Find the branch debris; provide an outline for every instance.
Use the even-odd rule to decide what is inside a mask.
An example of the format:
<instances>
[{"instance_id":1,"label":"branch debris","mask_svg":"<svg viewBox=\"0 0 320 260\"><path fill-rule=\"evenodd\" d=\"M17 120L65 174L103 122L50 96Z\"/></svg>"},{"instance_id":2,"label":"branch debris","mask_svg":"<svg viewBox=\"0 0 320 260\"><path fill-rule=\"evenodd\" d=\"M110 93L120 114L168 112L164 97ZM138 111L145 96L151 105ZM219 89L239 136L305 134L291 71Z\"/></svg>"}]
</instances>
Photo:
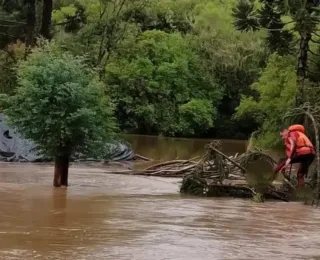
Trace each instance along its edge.
<instances>
[{"instance_id":1,"label":"branch debris","mask_svg":"<svg viewBox=\"0 0 320 260\"><path fill-rule=\"evenodd\" d=\"M164 177L178 177L183 178L180 192L194 195L207 196L227 196L245 198L252 198L255 200L262 201L265 199L272 199L285 201L289 201L292 189L289 184L283 185L281 191L270 184L276 176L272 178L262 192L260 188L250 185L247 181L247 168L250 163L254 161L264 161L274 166L275 162L271 157L261 150L256 148L240 155L228 156L220 151L221 145L221 141L214 141L205 147L206 151L205 155L199 161L195 161L195 158L188 160L176 160L160 163L139 171L135 171L131 170L114 173L118 174L139 175L145 176Z\"/></svg>"}]
</instances>

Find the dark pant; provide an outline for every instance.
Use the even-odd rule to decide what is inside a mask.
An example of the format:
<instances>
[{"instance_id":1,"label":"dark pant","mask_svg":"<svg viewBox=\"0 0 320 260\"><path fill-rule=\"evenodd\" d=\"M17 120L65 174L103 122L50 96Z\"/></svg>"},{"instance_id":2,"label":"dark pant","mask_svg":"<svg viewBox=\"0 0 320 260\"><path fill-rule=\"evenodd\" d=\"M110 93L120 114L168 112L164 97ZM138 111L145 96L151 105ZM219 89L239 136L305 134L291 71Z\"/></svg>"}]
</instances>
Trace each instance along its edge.
<instances>
[{"instance_id":1,"label":"dark pant","mask_svg":"<svg viewBox=\"0 0 320 260\"><path fill-rule=\"evenodd\" d=\"M315 155L313 154L303 154L305 155L293 156L293 157L290 164L300 163L300 166L298 170L297 176L298 182L298 186L304 186L304 176L307 176L309 168L313 161L315 157ZM288 158L281 158L276 166L275 171L273 172L277 173L284 167L285 163Z\"/></svg>"}]
</instances>

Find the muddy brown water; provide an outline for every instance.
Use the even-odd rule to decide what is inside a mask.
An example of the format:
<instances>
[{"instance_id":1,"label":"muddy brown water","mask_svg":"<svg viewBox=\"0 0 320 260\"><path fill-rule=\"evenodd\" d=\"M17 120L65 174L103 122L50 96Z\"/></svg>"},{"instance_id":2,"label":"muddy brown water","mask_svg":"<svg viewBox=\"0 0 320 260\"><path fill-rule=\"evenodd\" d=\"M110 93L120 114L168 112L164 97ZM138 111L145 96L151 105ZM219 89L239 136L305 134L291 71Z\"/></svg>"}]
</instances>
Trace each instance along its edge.
<instances>
[{"instance_id":1,"label":"muddy brown water","mask_svg":"<svg viewBox=\"0 0 320 260\"><path fill-rule=\"evenodd\" d=\"M72 165L70 173L70 187L66 189L52 189L53 168L49 165L25 164L0 164L0 259L9 260L13 259L92 260L105 259L134 260L181 260L258 259L320 259L320 210L305 206L300 203L269 202L261 204L254 203L248 200L234 199L208 199L179 195L179 179L144 177L106 174L103 167L83 165ZM146 156L169 159L194 157L203 147L203 141L187 140L177 140L178 144L171 140L165 145L166 140L159 141L149 139L142 145L138 141L132 143L142 155ZM224 142L224 146L231 152L242 152L245 148L245 144L240 142L234 145L230 142L230 146ZM157 150L156 146L160 143L161 148Z\"/></svg>"}]
</instances>

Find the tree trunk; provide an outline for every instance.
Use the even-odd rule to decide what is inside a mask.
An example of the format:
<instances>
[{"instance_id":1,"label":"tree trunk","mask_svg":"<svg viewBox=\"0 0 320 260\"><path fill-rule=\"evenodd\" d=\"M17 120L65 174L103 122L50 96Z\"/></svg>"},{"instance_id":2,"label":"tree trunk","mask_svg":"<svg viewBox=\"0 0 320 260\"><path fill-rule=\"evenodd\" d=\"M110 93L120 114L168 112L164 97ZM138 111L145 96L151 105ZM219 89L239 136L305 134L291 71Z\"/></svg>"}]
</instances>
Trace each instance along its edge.
<instances>
[{"instance_id":1,"label":"tree trunk","mask_svg":"<svg viewBox=\"0 0 320 260\"><path fill-rule=\"evenodd\" d=\"M26 37L26 44L25 59L28 54L30 48L34 46L35 41L35 37L36 17L36 0L27 0L26 3L26 8L27 12L26 23L27 32Z\"/></svg>"},{"instance_id":2,"label":"tree trunk","mask_svg":"<svg viewBox=\"0 0 320 260\"><path fill-rule=\"evenodd\" d=\"M316 156L316 163L317 177L316 192L316 196L315 198L317 206L319 205L320 195L320 146L319 135L318 126L317 122L314 117L313 114L308 111L306 111L305 114L311 119L314 129L315 138L316 142L315 148Z\"/></svg>"},{"instance_id":3,"label":"tree trunk","mask_svg":"<svg viewBox=\"0 0 320 260\"><path fill-rule=\"evenodd\" d=\"M67 187L68 185L68 179L69 161L69 156L56 156L55 161L54 180L53 184L55 188L56 187L60 187L63 186Z\"/></svg>"},{"instance_id":4,"label":"tree trunk","mask_svg":"<svg viewBox=\"0 0 320 260\"><path fill-rule=\"evenodd\" d=\"M52 11L53 7L53 0L43 0L43 6L42 23L40 33L43 37L50 40L52 39L51 30Z\"/></svg>"},{"instance_id":5,"label":"tree trunk","mask_svg":"<svg viewBox=\"0 0 320 260\"><path fill-rule=\"evenodd\" d=\"M300 44L298 60L297 69L297 90L298 90L296 98L296 107L298 107L302 105L306 100L304 85L307 77L307 69L308 57L309 43L311 39L311 34L309 33L300 33Z\"/></svg>"}]
</instances>

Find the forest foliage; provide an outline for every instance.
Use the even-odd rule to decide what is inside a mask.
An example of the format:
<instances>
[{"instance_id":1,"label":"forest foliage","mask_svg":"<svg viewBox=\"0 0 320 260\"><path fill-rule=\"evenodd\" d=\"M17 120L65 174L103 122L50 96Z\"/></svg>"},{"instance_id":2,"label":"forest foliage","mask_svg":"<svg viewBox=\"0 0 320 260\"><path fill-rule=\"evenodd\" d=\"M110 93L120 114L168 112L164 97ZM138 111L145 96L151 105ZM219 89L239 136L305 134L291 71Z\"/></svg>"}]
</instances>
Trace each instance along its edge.
<instances>
[{"instance_id":1,"label":"forest foliage","mask_svg":"<svg viewBox=\"0 0 320 260\"><path fill-rule=\"evenodd\" d=\"M315 32L314 22L307 23L301 17L307 17L310 13L302 13L306 8L289 1L287 7L278 1L218 0L55 0L53 4L50 28L53 40L61 50L67 52L76 57L81 56L87 66L96 71L104 87L105 93L112 101L117 124L124 133L132 133L172 136L231 138L248 138L253 131L259 143L264 146L273 146L279 142L279 131L283 124L282 116L289 108L294 106L301 74L297 73L296 51L302 30ZM24 53L26 32L25 28L28 23L28 13L21 0L3 2L0 6L0 92L11 95L15 91L20 73L16 66L26 57ZM315 34L313 40L308 42L313 60L308 62L311 73L305 85L309 82L316 84L320 77L316 72L320 69L318 39ZM43 3L34 0L36 13L34 31L34 36L41 36L44 21ZM254 17L258 13L259 19Z\"/></svg>"}]
</instances>

